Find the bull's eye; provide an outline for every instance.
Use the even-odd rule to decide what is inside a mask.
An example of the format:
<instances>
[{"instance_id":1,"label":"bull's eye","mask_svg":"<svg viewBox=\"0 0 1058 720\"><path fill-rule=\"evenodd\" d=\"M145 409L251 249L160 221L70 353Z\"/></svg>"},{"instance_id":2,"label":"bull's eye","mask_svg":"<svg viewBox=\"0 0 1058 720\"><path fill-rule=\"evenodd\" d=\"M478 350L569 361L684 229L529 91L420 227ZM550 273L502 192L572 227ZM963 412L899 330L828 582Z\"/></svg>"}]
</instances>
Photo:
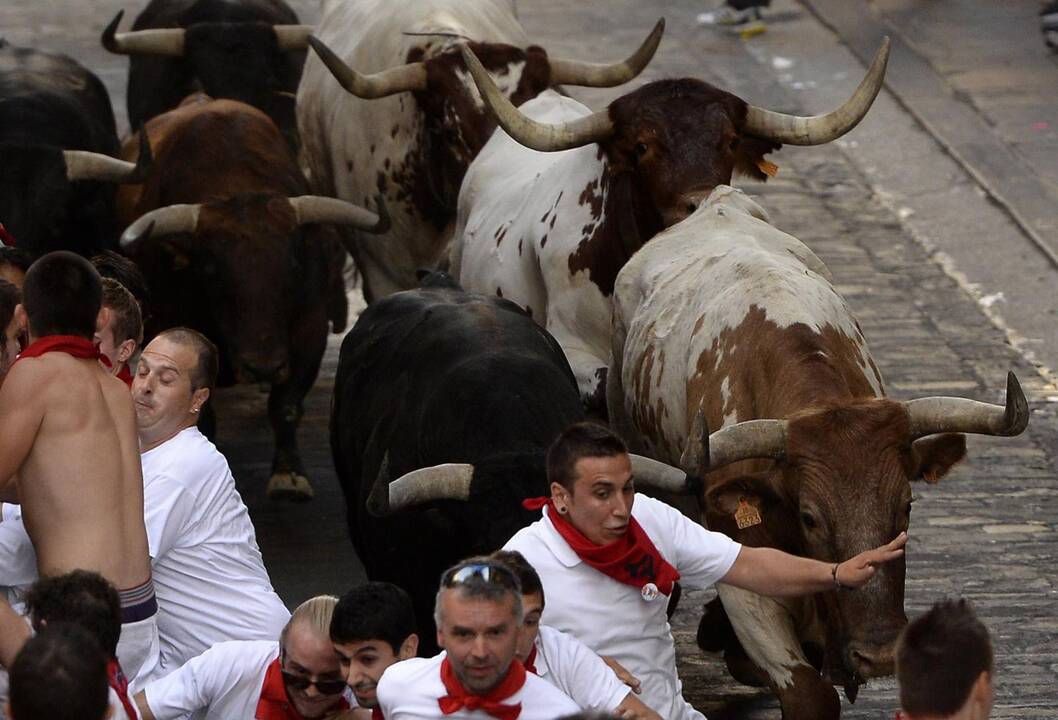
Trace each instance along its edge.
<instances>
[{"instance_id":1,"label":"bull's eye","mask_svg":"<svg viewBox=\"0 0 1058 720\"><path fill-rule=\"evenodd\" d=\"M809 530L813 530L817 528L818 524L815 518L811 514L803 511L800 515L801 520L805 528Z\"/></svg>"},{"instance_id":2,"label":"bull's eye","mask_svg":"<svg viewBox=\"0 0 1058 720\"><path fill-rule=\"evenodd\" d=\"M637 157L641 158L646 154L648 149L645 143L641 142L637 142L634 148Z\"/></svg>"}]
</instances>

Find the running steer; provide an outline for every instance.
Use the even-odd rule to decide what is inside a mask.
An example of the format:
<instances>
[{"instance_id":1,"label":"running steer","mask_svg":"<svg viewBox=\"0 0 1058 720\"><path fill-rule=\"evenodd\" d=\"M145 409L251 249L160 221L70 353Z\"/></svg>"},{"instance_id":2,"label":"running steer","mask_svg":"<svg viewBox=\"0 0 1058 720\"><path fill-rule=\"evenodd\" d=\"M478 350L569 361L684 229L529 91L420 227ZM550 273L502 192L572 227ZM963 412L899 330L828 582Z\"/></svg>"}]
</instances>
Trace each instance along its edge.
<instances>
[{"instance_id":1,"label":"running steer","mask_svg":"<svg viewBox=\"0 0 1058 720\"><path fill-rule=\"evenodd\" d=\"M359 203L382 191L393 214L393 226L385 241L348 242L363 277L367 302L416 286L416 270L436 268L445 256L460 185L467 167L495 129L495 120L482 104L457 49L469 43L512 101L519 104L554 84L613 86L630 80L649 63L664 28L660 22L640 49L624 63L601 66L550 58L541 47L531 46L508 0L359 0L331 4L310 43L320 58L309 57L298 93L297 112L304 159L314 191Z\"/></svg>"},{"instance_id":2,"label":"running steer","mask_svg":"<svg viewBox=\"0 0 1058 720\"><path fill-rule=\"evenodd\" d=\"M60 249L72 250L88 257L115 244L117 231L113 183L141 182L151 158L145 152L141 168L117 160L118 144L113 113L106 90L96 76L70 58L33 49L15 47L0 38L0 221L25 250L37 255Z\"/></svg>"},{"instance_id":3,"label":"running steer","mask_svg":"<svg viewBox=\"0 0 1058 720\"><path fill-rule=\"evenodd\" d=\"M605 376L610 344L610 302L616 275L630 256L660 230L688 216L718 185L730 183L734 172L764 180L777 169L763 157L783 144L814 145L829 142L853 128L865 115L882 84L888 53L886 40L855 94L840 109L814 119L783 115L749 105L737 97L695 79L663 80L648 84L612 102L608 109L594 113L570 98L549 91L516 109L505 99L469 52L463 51L475 81L506 133L497 131L468 170L460 196L451 263L452 275L471 291L497 293L523 306L556 337L566 353L590 412L605 413Z\"/></svg>"},{"instance_id":4,"label":"running steer","mask_svg":"<svg viewBox=\"0 0 1058 720\"><path fill-rule=\"evenodd\" d=\"M178 105L187 95L200 90L213 97L235 99L253 105L270 116L293 149L297 147L294 96L305 59L306 39L313 28L299 24L295 12L282 0L152 0L134 21L132 32L117 33L124 10L119 12L102 34L102 44L109 52L130 55L127 108L133 128Z\"/></svg>"},{"instance_id":5,"label":"running steer","mask_svg":"<svg viewBox=\"0 0 1058 720\"><path fill-rule=\"evenodd\" d=\"M909 527L913 481L938 482L965 454L965 433L1016 435L1026 428L1029 410L1015 377L1008 375L1006 408L959 398L924 398L901 403L885 397L881 378L851 311L829 282L827 270L806 246L770 225L762 208L738 191L722 186L689 218L663 232L635 254L617 276L614 301L613 361L609 375L610 414L616 426L653 456L706 479L701 498L707 525L751 546L771 546L831 563L882 544ZM851 701L865 679L892 673L894 639L904 625L904 559L884 565L870 584L855 592L831 592L801 600L772 600L720 584L717 589L737 639L727 641L728 667L742 681L764 680L779 695L785 720L838 718L841 708L832 684L843 685ZM719 650L725 639L709 636L715 615L698 632L703 646ZM723 428L708 437L704 428Z\"/></svg>"},{"instance_id":6,"label":"running steer","mask_svg":"<svg viewBox=\"0 0 1058 720\"><path fill-rule=\"evenodd\" d=\"M159 162L146 184L120 196L123 215L138 218L122 234L121 245L141 267L151 287L155 330L184 324L198 330L217 343L221 354L221 383L271 383L268 411L277 442L267 494L272 498L307 499L313 495L296 445L296 432L303 410L303 399L315 381L326 343L329 318L337 332L345 328L344 294L340 285L341 251L316 223L330 223L383 230L385 218L335 199L306 196L306 185L294 158L273 123L262 112L242 103L197 95L180 107L148 122L145 129ZM125 146L126 155L135 151L131 139Z\"/></svg>"},{"instance_id":7,"label":"running steer","mask_svg":"<svg viewBox=\"0 0 1058 720\"><path fill-rule=\"evenodd\" d=\"M563 429L583 416L572 374L558 344L516 305L493 296L466 294L442 272L429 276L421 289L399 293L368 306L343 342L335 381L330 430L335 467L345 496L351 538L370 578L391 581L408 590L414 599L421 641L427 651L435 650L432 612L438 576L458 560L500 548L513 534L539 516L522 508L522 499L549 494L545 465L546 448ZM637 479L648 484L659 472L658 463L633 457Z\"/></svg>"}]
</instances>

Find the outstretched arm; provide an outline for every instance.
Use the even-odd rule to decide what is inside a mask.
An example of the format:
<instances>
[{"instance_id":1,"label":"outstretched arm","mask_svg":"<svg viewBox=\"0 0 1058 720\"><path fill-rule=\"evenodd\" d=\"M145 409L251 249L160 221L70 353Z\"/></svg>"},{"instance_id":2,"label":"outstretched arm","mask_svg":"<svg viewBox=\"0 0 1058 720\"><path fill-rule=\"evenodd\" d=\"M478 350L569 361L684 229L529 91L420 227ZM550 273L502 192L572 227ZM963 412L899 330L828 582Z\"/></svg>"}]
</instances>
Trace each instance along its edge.
<instances>
[{"instance_id":1,"label":"outstretched arm","mask_svg":"<svg viewBox=\"0 0 1058 720\"><path fill-rule=\"evenodd\" d=\"M760 548L743 546L735 562L721 581L725 583L763 595L775 597L792 597L830 590L838 586L851 589L862 587L872 578L878 567L902 556L908 535L903 532L888 544L862 553L836 564L795 556L773 548Z\"/></svg>"}]
</instances>

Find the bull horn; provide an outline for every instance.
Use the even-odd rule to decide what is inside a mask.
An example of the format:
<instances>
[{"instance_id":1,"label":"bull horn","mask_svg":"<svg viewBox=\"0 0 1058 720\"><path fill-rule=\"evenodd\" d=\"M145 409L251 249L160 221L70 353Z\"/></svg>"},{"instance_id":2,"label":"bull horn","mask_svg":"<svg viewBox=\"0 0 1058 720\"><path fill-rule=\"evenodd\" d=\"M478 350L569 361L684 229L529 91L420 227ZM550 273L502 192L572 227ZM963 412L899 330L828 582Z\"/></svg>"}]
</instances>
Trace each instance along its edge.
<instances>
[{"instance_id":1,"label":"bull horn","mask_svg":"<svg viewBox=\"0 0 1058 720\"><path fill-rule=\"evenodd\" d=\"M273 30L276 36L279 50L306 50L308 43L308 39L315 28L310 25L274 25Z\"/></svg>"},{"instance_id":2,"label":"bull horn","mask_svg":"<svg viewBox=\"0 0 1058 720\"><path fill-rule=\"evenodd\" d=\"M838 108L824 115L805 117L780 113L753 106L749 107L745 123L745 133L787 144L805 146L818 145L830 142L842 136L856 126L863 118L873 103L883 84L890 48L890 39L885 37L862 81L849 99Z\"/></svg>"},{"instance_id":3,"label":"bull horn","mask_svg":"<svg viewBox=\"0 0 1058 720\"><path fill-rule=\"evenodd\" d=\"M712 433L703 444L703 456L708 462L706 471L711 471L738 461L755 458L784 459L786 452L786 434L787 420L759 419L741 422Z\"/></svg>"},{"instance_id":4,"label":"bull horn","mask_svg":"<svg viewBox=\"0 0 1058 720\"><path fill-rule=\"evenodd\" d=\"M153 229L150 234L154 236L162 236L180 233L192 233L196 232L201 205L196 204L177 204L155 209L143 215L127 227L120 238L120 246L127 249L147 235L148 228L153 225Z\"/></svg>"},{"instance_id":5,"label":"bull horn","mask_svg":"<svg viewBox=\"0 0 1058 720\"><path fill-rule=\"evenodd\" d=\"M388 231L390 224L390 218L381 194L376 197L377 214L349 202L329 197L310 195L290 198L289 201L299 225L318 223L330 223L353 227L374 234L382 234Z\"/></svg>"},{"instance_id":6,"label":"bull horn","mask_svg":"<svg viewBox=\"0 0 1058 720\"><path fill-rule=\"evenodd\" d=\"M591 87L613 87L630 81L640 74L653 58L664 33L665 19L661 18L639 48L628 58L620 62L612 64L602 64L560 59L550 59L551 72L550 79L551 85L560 85L564 84Z\"/></svg>"},{"instance_id":7,"label":"bull horn","mask_svg":"<svg viewBox=\"0 0 1058 720\"><path fill-rule=\"evenodd\" d=\"M411 63L370 75L362 75L351 68L342 60L325 44L317 38L311 36L306 40L339 83L351 94L364 99L376 99L407 91L418 91L425 90L427 86L427 78L425 66L421 63Z\"/></svg>"},{"instance_id":8,"label":"bull horn","mask_svg":"<svg viewBox=\"0 0 1058 720\"><path fill-rule=\"evenodd\" d=\"M632 469L633 478L637 484L675 493L686 493L688 488L688 477L686 473L677 468L662 462L643 456L629 453Z\"/></svg>"},{"instance_id":9,"label":"bull horn","mask_svg":"<svg viewBox=\"0 0 1058 720\"><path fill-rule=\"evenodd\" d=\"M76 150L64 150L63 154L65 162L67 179L71 181L91 180L130 184L142 183L146 178L153 160L147 135L140 129L140 152L136 164L98 153Z\"/></svg>"},{"instance_id":10,"label":"bull horn","mask_svg":"<svg viewBox=\"0 0 1058 720\"><path fill-rule=\"evenodd\" d=\"M939 433L955 432L1001 436L1016 436L1026 429L1029 419L1029 408L1020 384L1013 372L1008 372L1005 407L958 397L930 397L911 400L904 403L910 417L912 439Z\"/></svg>"},{"instance_id":11,"label":"bull horn","mask_svg":"<svg viewBox=\"0 0 1058 720\"><path fill-rule=\"evenodd\" d=\"M185 29L179 28L169 28L151 29L121 33L116 32L124 13L120 10L103 32L101 39L103 47L111 53L130 55L157 55L178 57L184 54Z\"/></svg>"},{"instance_id":12,"label":"bull horn","mask_svg":"<svg viewBox=\"0 0 1058 720\"><path fill-rule=\"evenodd\" d=\"M613 133L613 125L607 111L596 112L573 121L555 124L538 123L521 113L497 87L474 53L465 45L460 47L463 58L483 99L505 131L517 142L535 150L548 152L566 150L605 140Z\"/></svg>"},{"instance_id":13,"label":"bull horn","mask_svg":"<svg viewBox=\"0 0 1058 720\"><path fill-rule=\"evenodd\" d=\"M389 461L387 453L380 468L379 474L368 501L368 510L376 516L386 515L408 507L433 501L449 499L466 501L469 497L474 468L473 464L455 463L445 464L414 470L389 483Z\"/></svg>"}]
</instances>

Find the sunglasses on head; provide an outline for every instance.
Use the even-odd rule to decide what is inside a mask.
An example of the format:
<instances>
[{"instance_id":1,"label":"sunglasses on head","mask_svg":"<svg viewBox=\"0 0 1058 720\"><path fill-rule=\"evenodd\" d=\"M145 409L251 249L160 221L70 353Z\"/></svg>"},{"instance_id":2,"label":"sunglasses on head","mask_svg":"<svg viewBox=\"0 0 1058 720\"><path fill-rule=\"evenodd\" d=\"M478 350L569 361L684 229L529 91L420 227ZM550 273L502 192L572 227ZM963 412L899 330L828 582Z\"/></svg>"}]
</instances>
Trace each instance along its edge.
<instances>
[{"instance_id":1,"label":"sunglasses on head","mask_svg":"<svg viewBox=\"0 0 1058 720\"><path fill-rule=\"evenodd\" d=\"M483 563L470 564L457 566L447 571L442 578L442 586L448 588L475 582L496 585L512 590L518 590L518 582L514 574L507 568L499 564Z\"/></svg>"},{"instance_id":2,"label":"sunglasses on head","mask_svg":"<svg viewBox=\"0 0 1058 720\"><path fill-rule=\"evenodd\" d=\"M309 686L314 685L319 693L325 695L335 695L344 691L347 687L345 679L337 680L325 680L313 679L309 676L299 674L280 668L281 673L285 686L290 690L302 691L307 690ZM283 661L285 663L285 655Z\"/></svg>"}]
</instances>

